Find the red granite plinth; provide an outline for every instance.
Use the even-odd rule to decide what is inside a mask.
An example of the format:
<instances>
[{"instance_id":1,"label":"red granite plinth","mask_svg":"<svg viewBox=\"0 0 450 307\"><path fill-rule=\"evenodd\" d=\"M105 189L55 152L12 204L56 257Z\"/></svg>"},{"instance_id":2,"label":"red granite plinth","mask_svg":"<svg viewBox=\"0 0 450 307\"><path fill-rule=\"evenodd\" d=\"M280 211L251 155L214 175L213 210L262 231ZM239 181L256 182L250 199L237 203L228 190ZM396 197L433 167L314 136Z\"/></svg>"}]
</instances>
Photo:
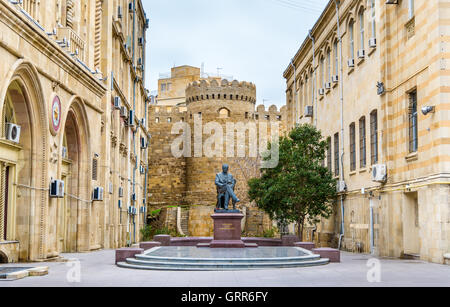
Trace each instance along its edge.
<instances>
[{"instance_id":1,"label":"red granite plinth","mask_svg":"<svg viewBox=\"0 0 450 307\"><path fill-rule=\"evenodd\" d=\"M142 249L147 250L149 250L153 248L162 246L161 242L141 242L139 247Z\"/></svg>"},{"instance_id":2,"label":"red granite plinth","mask_svg":"<svg viewBox=\"0 0 450 307\"><path fill-rule=\"evenodd\" d=\"M171 236L169 235L155 235L153 239L154 241L159 242L160 242L162 246L170 246L171 244Z\"/></svg>"},{"instance_id":3,"label":"red granite plinth","mask_svg":"<svg viewBox=\"0 0 450 307\"><path fill-rule=\"evenodd\" d=\"M318 249L313 249L312 252L321 256L321 258L327 258L333 263L340 263L340 251L336 249L328 248L316 248Z\"/></svg>"},{"instance_id":4,"label":"red granite plinth","mask_svg":"<svg viewBox=\"0 0 450 307\"><path fill-rule=\"evenodd\" d=\"M243 213L217 213L212 215L214 222L214 239L209 245L210 248L245 248L246 244L242 241L241 236L242 232L241 227L241 222L244 217Z\"/></svg>"},{"instance_id":5,"label":"red granite plinth","mask_svg":"<svg viewBox=\"0 0 450 307\"><path fill-rule=\"evenodd\" d=\"M300 241L300 240L298 236L294 235L284 235L286 236L282 236L281 241L282 239L282 246L286 247L290 247L296 245L294 244Z\"/></svg>"},{"instance_id":6,"label":"red granite plinth","mask_svg":"<svg viewBox=\"0 0 450 307\"><path fill-rule=\"evenodd\" d=\"M311 251L315 248L315 243L311 242L297 242L293 245L296 247L298 247Z\"/></svg>"},{"instance_id":7,"label":"red granite plinth","mask_svg":"<svg viewBox=\"0 0 450 307\"><path fill-rule=\"evenodd\" d=\"M125 262L127 258L134 258L136 255L141 254L144 252L144 249L138 248L122 248L116 250L115 261L116 264L120 262Z\"/></svg>"}]
</instances>

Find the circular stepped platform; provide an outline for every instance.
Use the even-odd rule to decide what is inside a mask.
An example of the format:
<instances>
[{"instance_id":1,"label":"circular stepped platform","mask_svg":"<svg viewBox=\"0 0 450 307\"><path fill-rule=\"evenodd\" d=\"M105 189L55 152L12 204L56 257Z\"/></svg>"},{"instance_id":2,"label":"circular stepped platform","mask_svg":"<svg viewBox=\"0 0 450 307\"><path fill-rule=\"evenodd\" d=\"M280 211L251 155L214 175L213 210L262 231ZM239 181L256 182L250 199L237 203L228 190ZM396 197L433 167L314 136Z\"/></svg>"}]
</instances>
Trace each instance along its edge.
<instances>
[{"instance_id":1,"label":"circular stepped platform","mask_svg":"<svg viewBox=\"0 0 450 307\"><path fill-rule=\"evenodd\" d=\"M244 270L303 267L325 265L329 263L329 259L323 259L307 250L296 247L262 247L251 249L201 249L194 247L156 247L140 255L136 255L136 258L130 258L123 262L119 262L118 266L123 268L147 270L188 271L211 271Z\"/></svg>"}]
</instances>

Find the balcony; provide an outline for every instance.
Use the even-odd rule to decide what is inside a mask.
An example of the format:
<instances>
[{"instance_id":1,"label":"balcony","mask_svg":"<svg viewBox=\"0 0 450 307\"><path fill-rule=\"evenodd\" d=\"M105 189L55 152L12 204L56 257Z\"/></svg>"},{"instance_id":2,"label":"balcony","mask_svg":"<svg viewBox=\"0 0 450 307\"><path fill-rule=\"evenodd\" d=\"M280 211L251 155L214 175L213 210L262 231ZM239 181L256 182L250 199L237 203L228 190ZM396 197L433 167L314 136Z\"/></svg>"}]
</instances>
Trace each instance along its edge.
<instances>
[{"instance_id":1,"label":"balcony","mask_svg":"<svg viewBox=\"0 0 450 307\"><path fill-rule=\"evenodd\" d=\"M85 43L78 35L74 30L68 27L64 27L62 28L58 28L57 33L57 39L60 40L66 38L69 43L68 50L72 53L78 53L77 57L82 61L85 62Z\"/></svg>"}]
</instances>

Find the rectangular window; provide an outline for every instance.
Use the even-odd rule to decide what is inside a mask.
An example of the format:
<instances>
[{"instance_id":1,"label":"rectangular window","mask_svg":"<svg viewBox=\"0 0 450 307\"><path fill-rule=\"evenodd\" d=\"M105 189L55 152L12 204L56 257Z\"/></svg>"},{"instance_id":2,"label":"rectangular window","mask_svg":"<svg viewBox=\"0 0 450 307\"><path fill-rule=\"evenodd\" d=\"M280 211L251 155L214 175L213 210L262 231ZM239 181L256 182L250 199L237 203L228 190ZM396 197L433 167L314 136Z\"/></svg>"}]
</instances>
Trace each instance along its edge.
<instances>
[{"instance_id":1,"label":"rectangular window","mask_svg":"<svg viewBox=\"0 0 450 307\"><path fill-rule=\"evenodd\" d=\"M360 119L359 124L359 128L360 148L360 168L365 168L367 165L366 143L366 121L365 117L364 117Z\"/></svg>"},{"instance_id":2,"label":"rectangular window","mask_svg":"<svg viewBox=\"0 0 450 307\"><path fill-rule=\"evenodd\" d=\"M331 50L328 50L327 53L327 82L331 82Z\"/></svg>"},{"instance_id":3,"label":"rectangular window","mask_svg":"<svg viewBox=\"0 0 450 307\"><path fill-rule=\"evenodd\" d=\"M324 87L325 83L325 75L324 68L325 64L324 62L324 58L322 57L320 61L320 80L321 82L320 87Z\"/></svg>"},{"instance_id":4,"label":"rectangular window","mask_svg":"<svg viewBox=\"0 0 450 307\"><path fill-rule=\"evenodd\" d=\"M330 172L332 172L332 140L330 136L327 140L327 167Z\"/></svg>"},{"instance_id":5,"label":"rectangular window","mask_svg":"<svg viewBox=\"0 0 450 307\"><path fill-rule=\"evenodd\" d=\"M164 92L166 91L166 84L161 84L161 91Z\"/></svg>"},{"instance_id":6,"label":"rectangular window","mask_svg":"<svg viewBox=\"0 0 450 307\"><path fill-rule=\"evenodd\" d=\"M409 94L409 149L410 153L413 153L418 151L418 123L417 100L417 93L418 92L414 91L410 93Z\"/></svg>"},{"instance_id":7,"label":"rectangular window","mask_svg":"<svg viewBox=\"0 0 450 307\"><path fill-rule=\"evenodd\" d=\"M355 123L352 123L350 126L350 165L351 171L355 171L356 169L356 138Z\"/></svg>"},{"instance_id":8,"label":"rectangular window","mask_svg":"<svg viewBox=\"0 0 450 307\"><path fill-rule=\"evenodd\" d=\"M334 137L334 147L335 165L335 176L339 176L340 174L340 166L339 149L339 133L336 133Z\"/></svg>"},{"instance_id":9,"label":"rectangular window","mask_svg":"<svg viewBox=\"0 0 450 307\"><path fill-rule=\"evenodd\" d=\"M371 161L372 165L378 164L378 119L377 112L376 110L371 113L370 117L371 133Z\"/></svg>"},{"instance_id":10,"label":"rectangular window","mask_svg":"<svg viewBox=\"0 0 450 307\"><path fill-rule=\"evenodd\" d=\"M372 37L372 38L376 38L376 13L375 0L370 0L371 15Z\"/></svg>"}]
</instances>

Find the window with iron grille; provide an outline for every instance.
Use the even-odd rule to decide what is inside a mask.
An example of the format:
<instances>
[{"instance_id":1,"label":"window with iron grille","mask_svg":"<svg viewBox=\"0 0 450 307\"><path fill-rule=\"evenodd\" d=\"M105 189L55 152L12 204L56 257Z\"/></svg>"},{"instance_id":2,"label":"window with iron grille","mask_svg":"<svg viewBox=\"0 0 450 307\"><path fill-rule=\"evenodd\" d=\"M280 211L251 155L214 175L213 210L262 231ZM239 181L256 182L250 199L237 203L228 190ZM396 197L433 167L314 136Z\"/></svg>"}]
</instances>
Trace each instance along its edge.
<instances>
[{"instance_id":1,"label":"window with iron grille","mask_svg":"<svg viewBox=\"0 0 450 307\"><path fill-rule=\"evenodd\" d=\"M378 163L378 121L377 110L375 110L371 113L370 117L371 133L371 161L372 165L374 165Z\"/></svg>"},{"instance_id":2,"label":"window with iron grille","mask_svg":"<svg viewBox=\"0 0 450 307\"><path fill-rule=\"evenodd\" d=\"M350 126L350 165L351 171L355 171L356 169L356 138L355 123L352 123Z\"/></svg>"},{"instance_id":3,"label":"window with iron grille","mask_svg":"<svg viewBox=\"0 0 450 307\"><path fill-rule=\"evenodd\" d=\"M367 158L366 139L366 119L367 118L363 117L359 120L359 129L360 149L360 168L365 168L367 165Z\"/></svg>"},{"instance_id":4,"label":"window with iron grille","mask_svg":"<svg viewBox=\"0 0 450 307\"><path fill-rule=\"evenodd\" d=\"M340 164L339 153L339 133L336 133L334 136L334 147L335 165L335 176L339 176L340 172L340 167L339 162Z\"/></svg>"},{"instance_id":5,"label":"window with iron grille","mask_svg":"<svg viewBox=\"0 0 450 307\"><path fill-rule=\"evenodd\" d=\"M327 167L330 172L332 172L332 140L330 136L327 140Z\"/></svg>"},{"instance_id":6,"label":"window with iron grille","mask_svg":"<svg viewBox=\"0 0 450 307\"><path fill-rule=\"evenodd\" d=\"M414 92L409 93L409 149L410 153L413 153L418 151L418 123L417 100L417 91L412 91Z\"/></svg>"},{"instance_id":7,"label":"window with iron grille","mask_svg":"<svg viewBox=\"0 0 450 307\"><path fill-rule=\"evenodd\" d=\"M93 159L92 168L92 180L98 180L98 161L97 159Z\"/></svg>"}]
</instances>

